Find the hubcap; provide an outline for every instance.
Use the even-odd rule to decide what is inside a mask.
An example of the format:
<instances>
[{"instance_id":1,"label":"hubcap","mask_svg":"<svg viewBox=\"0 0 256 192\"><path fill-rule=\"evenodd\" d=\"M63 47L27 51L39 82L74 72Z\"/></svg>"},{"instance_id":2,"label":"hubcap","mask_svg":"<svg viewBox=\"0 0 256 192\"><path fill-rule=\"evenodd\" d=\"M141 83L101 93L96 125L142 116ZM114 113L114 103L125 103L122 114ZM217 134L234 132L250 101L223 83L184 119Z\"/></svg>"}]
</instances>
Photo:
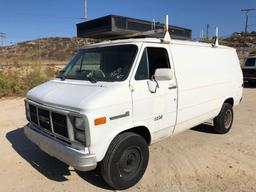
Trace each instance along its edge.
<instances>
[{"instance_id":1,"label":"hubcap","mask_svg":"<svg viewBox=\"0 0 256 192\"><path fill-rule=\"evenodd\" d=\"M229 129L231 125L233 116L232 115L232 111L231 110L227 110L225 114L224 120L224 124L226 129Z\"/></svg>"},{"instance_id":2,"label":"hubcap","mask_svg":"<svg viewBox=\"0 0 256 192\"><path fill-rule=\"evenodd\" d=\"M129 180L135 175L136 175L141 165L142 159L141 152L139 148L135 147L131 147L127 149L126 149L123 153L119 161L119 167L120 177L121 177L125 180Z\"/></svg>"}]
</instances>

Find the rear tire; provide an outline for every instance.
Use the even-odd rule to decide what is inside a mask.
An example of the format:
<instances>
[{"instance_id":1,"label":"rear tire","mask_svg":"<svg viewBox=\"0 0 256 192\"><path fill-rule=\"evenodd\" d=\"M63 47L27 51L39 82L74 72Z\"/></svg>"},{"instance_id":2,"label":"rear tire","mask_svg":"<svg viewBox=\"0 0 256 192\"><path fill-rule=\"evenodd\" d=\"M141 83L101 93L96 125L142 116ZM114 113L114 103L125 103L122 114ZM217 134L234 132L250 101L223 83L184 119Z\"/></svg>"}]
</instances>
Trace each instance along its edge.
<instances>
[{"instance_id":1,"label":"rear tire","mask_svg":"<svg viewBox=\"0 0 256 192\"><path fill-rule=\"evenodd\" d=\"M229 103L224 103L222 107L221 111L217 117L215 118L214 119L214 131L217 133L221 134L225 134L229 132L232 126L233 122L233 109L232 105L228 104Z\"/></svg>"},{"instance_id":2,"label":"rear tire","mask_svg":"<svg viewBox=\"0 0 256 192\"><path fill-rule=\"evenodd\" d=\"M129 132L127 132L117 136L111 143L107 152L101 164L101 174L106 183L112 187L117 190L121 190L129 188L136 184L143 176L148 164L149 154L148 145L144 138L136 134Z\"/></svg>"}]
</instances>

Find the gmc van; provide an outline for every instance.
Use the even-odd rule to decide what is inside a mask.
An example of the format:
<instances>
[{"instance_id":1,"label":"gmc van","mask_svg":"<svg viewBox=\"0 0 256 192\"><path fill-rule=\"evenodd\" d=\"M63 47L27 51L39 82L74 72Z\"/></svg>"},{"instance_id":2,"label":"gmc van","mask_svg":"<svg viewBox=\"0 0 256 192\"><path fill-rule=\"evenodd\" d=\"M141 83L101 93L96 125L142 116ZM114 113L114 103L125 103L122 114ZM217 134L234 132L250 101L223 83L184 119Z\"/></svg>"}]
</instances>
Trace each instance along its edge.
<instances>
[{"instance_id":1,"label":"gmc van","mask_svg":"<svg viewBox=\"0 0 256 192\"><path fill-rule=\"evenodd\" d=\"M239 104L242 97L242 90L243 78L237 54L235 49L223 46L214 46L204 43L175 40L168 42L155 38L134 39L108 41L88 46L80 51L62 71L56 78L30 90L27 95L25 102L27 118L29 122L24 129L26 136L48 154L81 171L88 171L100 166L101 174L107 184L116 189L126 189L136 184L142 177L147 167L149 158L149 146L163 139L177 134L212 119L213 125L212 129L219 134L224 134L230 131L233 121L233 109Z\"/></svg>"}]
</instances>

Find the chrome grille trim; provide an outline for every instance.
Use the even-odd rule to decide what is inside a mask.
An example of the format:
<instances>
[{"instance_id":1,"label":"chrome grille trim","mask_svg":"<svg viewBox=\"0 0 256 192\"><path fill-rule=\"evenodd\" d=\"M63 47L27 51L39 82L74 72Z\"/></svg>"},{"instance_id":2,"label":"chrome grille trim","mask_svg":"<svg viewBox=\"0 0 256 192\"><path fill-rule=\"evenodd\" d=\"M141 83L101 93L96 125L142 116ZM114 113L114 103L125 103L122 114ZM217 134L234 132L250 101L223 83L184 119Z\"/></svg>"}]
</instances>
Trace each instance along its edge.
<instances>
[{"instance_id":1,"label":"chrome grille trim","mask_svg":"<svg viewBox=\"0 0 256 192\"><path fill-rule=\"evenodd\" d=\"M30 119L28 119L31 124L36 128L52 136L56 137L69 143L72 141L68 138L70 137L69 135L67 119L68 119L68 113L63 112L61 113L58 111L51 110L45 107L38 105L37 104L26 101L24 101L28 103L28 111L30 114L30 107L32 106L36 108L37 123L34 122ZM63 124L65 130L63 131L66 132L68 137L62 136L64 135L59 134L54 131L54 126L53 122L52 113L54 113L64 117L64 115L66 119L66 123L65 125ZM50 130L49 130L41 125L40 122L40 120L39 111L41 109L49 112L50 128Z\"/></svg>"},{"instance_id":2,"label":"chrome grille trim","mask_svg":"<svg viewBox=\"0 0 256 192\"><path fill-rule=\"evenodd\" d=\"M69 143L74 147L80 150L85 148L83 147L89 147L91 143L90 132L89 125L89 121L86 116L85 116L83 111L79 111L69 110L65 108L58 107L42 104L29 99L25 99L25 105L27 106L32 105L38 108L44 109L50 112L51 131L41 129L36 123L31 122L31 117L28 117L28 121L37 129L40 131L50 135L55 138L59 140L63 140ZM75 140L74 135L74 129L73 125L72 120L75 117L81 117L85 119L87 125L85 130L86 136L86 143L85 145ZM70 138L66 138L59 134L54 132L53 126L52 113L56 113L67 116L66 117L67 128L68 136ZM30 111L29 108L28 111Z\"/></svg>"}]
</instances>

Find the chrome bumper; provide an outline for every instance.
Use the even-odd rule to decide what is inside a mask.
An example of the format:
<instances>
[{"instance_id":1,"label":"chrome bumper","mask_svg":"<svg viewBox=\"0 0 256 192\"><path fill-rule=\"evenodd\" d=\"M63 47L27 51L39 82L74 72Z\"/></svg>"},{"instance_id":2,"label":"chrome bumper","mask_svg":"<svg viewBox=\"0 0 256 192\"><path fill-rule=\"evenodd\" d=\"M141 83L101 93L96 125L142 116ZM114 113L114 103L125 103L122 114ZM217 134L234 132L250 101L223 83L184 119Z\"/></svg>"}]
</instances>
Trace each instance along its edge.
<instances>
[{"instance_id":1,"label":"chrome bumper","mask_svg":"<svg viewBox=\"0 0 256 192\"><path fill-rule=\"evenodd\" d=\"M89 171L95 169L97 165L96 156L94 155L88 154L65 145L38 132L32 129L29 124L24 127L24 132L27 138L37 145L39 148L51 156L52 156L58 159L71 166L80 171Z\"/></svg>"}]
</instances>

